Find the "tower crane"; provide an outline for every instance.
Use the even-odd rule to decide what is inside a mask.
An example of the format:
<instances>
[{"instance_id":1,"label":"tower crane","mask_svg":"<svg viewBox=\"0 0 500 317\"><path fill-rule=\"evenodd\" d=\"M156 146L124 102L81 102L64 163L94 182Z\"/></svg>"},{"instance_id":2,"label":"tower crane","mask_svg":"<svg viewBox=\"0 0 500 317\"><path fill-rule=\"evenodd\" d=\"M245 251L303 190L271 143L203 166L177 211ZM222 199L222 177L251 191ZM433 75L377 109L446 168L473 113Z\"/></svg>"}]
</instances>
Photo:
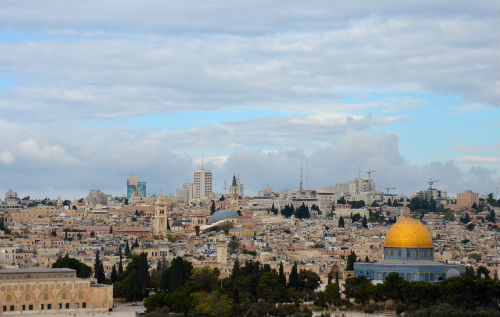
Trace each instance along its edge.
<instances>
[{"instance_id":1,"label":"tower crane","mask_svg":"<svg viewBox=\"0 0 500 317\"><path fill-rule=\"evenodd\" d=\"M387 194L390 194L390 190L396 190L396 188L394 187L390 187L388 184L386 188L385 186L385 188L387 192Z\"/></svg>"},{"instance_id":2,"label":"tower crane","mask_svg":"<svg viewBox=\"0 0 500 317\"><path fill-rule=\"evenodd\" d=\"M369 169L367 172L367 173L369 177L370 180L371 178L371 174L377 171Z\"/></svg>"},{"instance_id":3,"label":"tower crane","mask_svg":"<svg viewBox=\"0 0 500 317\"><path fill-rule=\"evenodd\" d=\"M429 184L429 190L430 190L434 189L432 187L433 184L438 182L441 180L433 180L431 177L427 183Z\"/></svg>"}]
</instances>

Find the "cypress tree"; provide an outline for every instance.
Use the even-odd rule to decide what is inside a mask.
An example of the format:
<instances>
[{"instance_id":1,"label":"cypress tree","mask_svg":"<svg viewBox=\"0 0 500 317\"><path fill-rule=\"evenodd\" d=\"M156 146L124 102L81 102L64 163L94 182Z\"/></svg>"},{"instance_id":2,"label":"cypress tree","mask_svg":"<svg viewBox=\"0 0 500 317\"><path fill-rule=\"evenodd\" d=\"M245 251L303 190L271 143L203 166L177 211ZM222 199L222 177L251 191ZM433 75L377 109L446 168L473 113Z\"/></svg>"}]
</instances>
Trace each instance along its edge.
<instances>
[{"instance_id":1,"label":"cypress tree","mask_svg":"<svg viewBox=\"0 0 500 317\"><path fill-rule=\"evenodd\" d=\"M123 258L122 249L120 244L119 249L119 262L118 273L121 274L123 273L123 261L122 263Z\"/></svg>"},{"instance_id":2,"label":"cypress tree","mask_svg":"<svg viewBox=\"0 0 500 317\"><path fill-rule=\"evenodd\" d=\"M345 226L345 222L343 217L340 217L339 220L338 227L340 228L344 228Z\"/></svg>"},{"instance_id":3,"label":"cypress tree","mask_svg":"<svg viewBox=\"0 0 500 317\"><path fill-rule=\"evenodd\" d=\"M286 287L286 278L284 272L283 264L281 261L279 269L279 273L278 280L279 278L279 283L285 287Z\"/></svg>"},{"instance_id":4,"label":"cypress tree","mask_svg":"<svg viewBox=\"0 0 500 317\"><path fill-rule=\"evenodd\" d=\"M298 274L297 263L295 262L290 273L289 277L289 281L288 286L297 290L299 289L299 278Z\"/></svg>"},{"instance_id":5,"label":"cypress tree","mask_svg":"<svg viewBox=\"0 0 500 317\"><path fill-rule=\"evenodd\" d=\"M116 269L116 265L113 265L110 278L111 279L111 283L113 283L117 281L117 276L118 274Z\"/></svg>"}]
</instances>

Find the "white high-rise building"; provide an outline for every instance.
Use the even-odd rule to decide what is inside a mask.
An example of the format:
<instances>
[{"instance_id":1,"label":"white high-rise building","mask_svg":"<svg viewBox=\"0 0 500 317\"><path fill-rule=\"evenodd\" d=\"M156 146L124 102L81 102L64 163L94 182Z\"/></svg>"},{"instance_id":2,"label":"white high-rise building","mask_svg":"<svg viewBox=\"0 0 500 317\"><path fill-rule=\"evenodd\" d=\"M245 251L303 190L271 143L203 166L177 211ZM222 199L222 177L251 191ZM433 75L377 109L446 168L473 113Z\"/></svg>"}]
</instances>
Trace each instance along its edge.
<instances>
[{"instance_id":1,"label":"white high-rise building","mask_svg":"<svg viewBox=\"0 0 500 317\"><path fill-rule=\"evenodd\" d=\"M349 194L351 195L370 192L375 190L375 186L373 180L370 178L355 178L357 179L350 180L349 183Z\"/></svg>"},{"instance_id":2,"label":"white high-rise building","mask_svg":"<svg viewBox=\"0 0 500 317\"><path fill-rule=\"evenodd\" d=\"M181 188L176 189L175 194L177 200L182 202L187 203L192 199L194 198L194 185L192 184L186 184L188 183L181 185Z\"/></svg>"},{"instance_id":3,"label":"white high-rise building","mask_svg":"<svg viewBox=\"0 0 500 317\"><path fill-rule=\"evenodd\" d=\"M199 199L210 197L212 193L212 171L204 169L194 170L194 198Z\"/></svg>"}]
</instances>

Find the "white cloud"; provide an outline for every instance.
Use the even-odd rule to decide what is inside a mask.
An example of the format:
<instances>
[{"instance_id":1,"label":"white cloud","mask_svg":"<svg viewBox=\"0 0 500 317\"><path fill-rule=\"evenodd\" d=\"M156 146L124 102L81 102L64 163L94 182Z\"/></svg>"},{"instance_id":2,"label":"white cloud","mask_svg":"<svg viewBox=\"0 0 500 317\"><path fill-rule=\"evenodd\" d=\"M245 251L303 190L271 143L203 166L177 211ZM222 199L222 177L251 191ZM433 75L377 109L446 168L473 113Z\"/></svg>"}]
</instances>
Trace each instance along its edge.
<instances>
[{"instance_id":1,"label":"white cloud","mask_svg":"<svg viewBox=\"0 0 500 317\"><path fill-rule=\"evenodd\" d=\"M498 157L493 157L473 156L465 156L455 159L455 161L460 163L479 164L496 164L496 165L500 164L500 158Z\"/></svg>"},{"instance_id":2,"label":"white cloud","mask_svg":"<svg viewBox=\"0 0 500 317\"><path fill-rule=\"evenodd\" d=\"M13 162L14 160L14 156L9 152L3 152L1 153L0 154L0 163L7 164L9 164Z\"/></svg>"}]
</instances>

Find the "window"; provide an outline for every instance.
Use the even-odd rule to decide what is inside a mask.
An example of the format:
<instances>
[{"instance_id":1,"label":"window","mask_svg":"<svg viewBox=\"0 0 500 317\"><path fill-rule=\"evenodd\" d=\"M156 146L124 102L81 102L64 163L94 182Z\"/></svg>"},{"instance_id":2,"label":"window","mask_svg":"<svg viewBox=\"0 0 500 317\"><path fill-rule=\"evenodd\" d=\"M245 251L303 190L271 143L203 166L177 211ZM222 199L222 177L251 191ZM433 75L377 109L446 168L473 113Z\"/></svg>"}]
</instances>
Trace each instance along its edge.
<instances>
[{"instance_id":1,"label":"window","mask_svg":"<svg viewBox=\"0 0 500 317\"><path fill-rule=\"evenodd\" d=\"M45 293L43 297L44 300L48 300L48 293Z\"/></svg>"},{"instance_id":2,"label":"window","mask_svg":"<svg viewBox=\"0 0 500 317\"><path fill-rule=\"evenodd\" d=\"M82 304L82 308L86 308L86 302L83 302Z\"/></svg>"},{"instance_id":3,"label":"window","mask_svg":"<svg viewBox=\"0 0 500 317\"><path fill-rule=\"evenodd\" d=\"M40 309L43 310L44 310L44 304L40 304Z\"/></svg>"},{"instance_id":4,"label":"window","mask_svg":"<svg viewBox=\"0 0 500 317\"><path fill-rule=\"evenodd\" d=\"M7 306L3 306L3 310L4 312L7 311Z\"/></svg>"},{"instance_id":5,"label":"window","mask_svg":"<svg viewBox=\"0 0 500 317\"><path fill-rule=\"evenodd\" d=\"M26 309L26 305L22 305L22 310L25 311Z\"/></svg>"},{"instance_id":6,"label":"window","mask_svg":"<svg viewBox=\"0 0 500 317\"><path fill-rule=\"evenodd\" d=\"M11 301L11 295L7 295L6 297L6 301L9 302Z\"/></svg>"},{"instance_id":7,"label":"window","mask_svg":"<svg viewBox=\"0 0 500 317\"><path fill-rule=\"evenodd\" d=\"M25 300L28 301L30 300L30 295L28 294L25 295Z\"/></svg>"},{"instance_id":8,"label":"window","mask_svg":"<svg viewBox=\"0 0 500 317\"><path fill-rule=\"evenodd\" d=\"M66 303L65 306L66 309L69 309L70 308L70 304L68 303Z\"/></svg>"},{"instance_id":9,"label":"window","mask_svg":"<svg viewBox=\"0 0 500 317\"><path fill-rule=\"evenodd\" d=\"M14 311L14 305L10 305L10 311Z\"/></svg>"},{"instance_id":10,"label":"window","mask_svg":"<svg viewBox=\"0 0 500 317\"><path fill-rule=\"evenodd\" d=\"M62 303L59 303L59 309L62 309L63 306Z\"/></svg>"},{"instance_id":11,"label":"window","mask_svg":"<svg viewBox=\"0 0 500 317\"><path fill-rule=\"evenodd\" d=\"M29 308L30 311L33 310L33 304L31 304L30 303Z\"/></svg>"},{"instance_id":12,"label":"window","mask_svg":"<svg viewBox=\"0 0 500 317\"><path fill-rule=\"evenodd\" d=\"M62 295L62 299L66 299L67 295L66 297L66 293L63 293Z\"/></svg>"},{"instance_id":13,"label":"window","mask_svg":"<svg viewBox=\"0 0 500 317\"><path fill-rule=\"evenodd\" d=\"M47 309L49 310L53 309L52 308L51 304L47 304Z\"/></svg>"}]
</instances>

